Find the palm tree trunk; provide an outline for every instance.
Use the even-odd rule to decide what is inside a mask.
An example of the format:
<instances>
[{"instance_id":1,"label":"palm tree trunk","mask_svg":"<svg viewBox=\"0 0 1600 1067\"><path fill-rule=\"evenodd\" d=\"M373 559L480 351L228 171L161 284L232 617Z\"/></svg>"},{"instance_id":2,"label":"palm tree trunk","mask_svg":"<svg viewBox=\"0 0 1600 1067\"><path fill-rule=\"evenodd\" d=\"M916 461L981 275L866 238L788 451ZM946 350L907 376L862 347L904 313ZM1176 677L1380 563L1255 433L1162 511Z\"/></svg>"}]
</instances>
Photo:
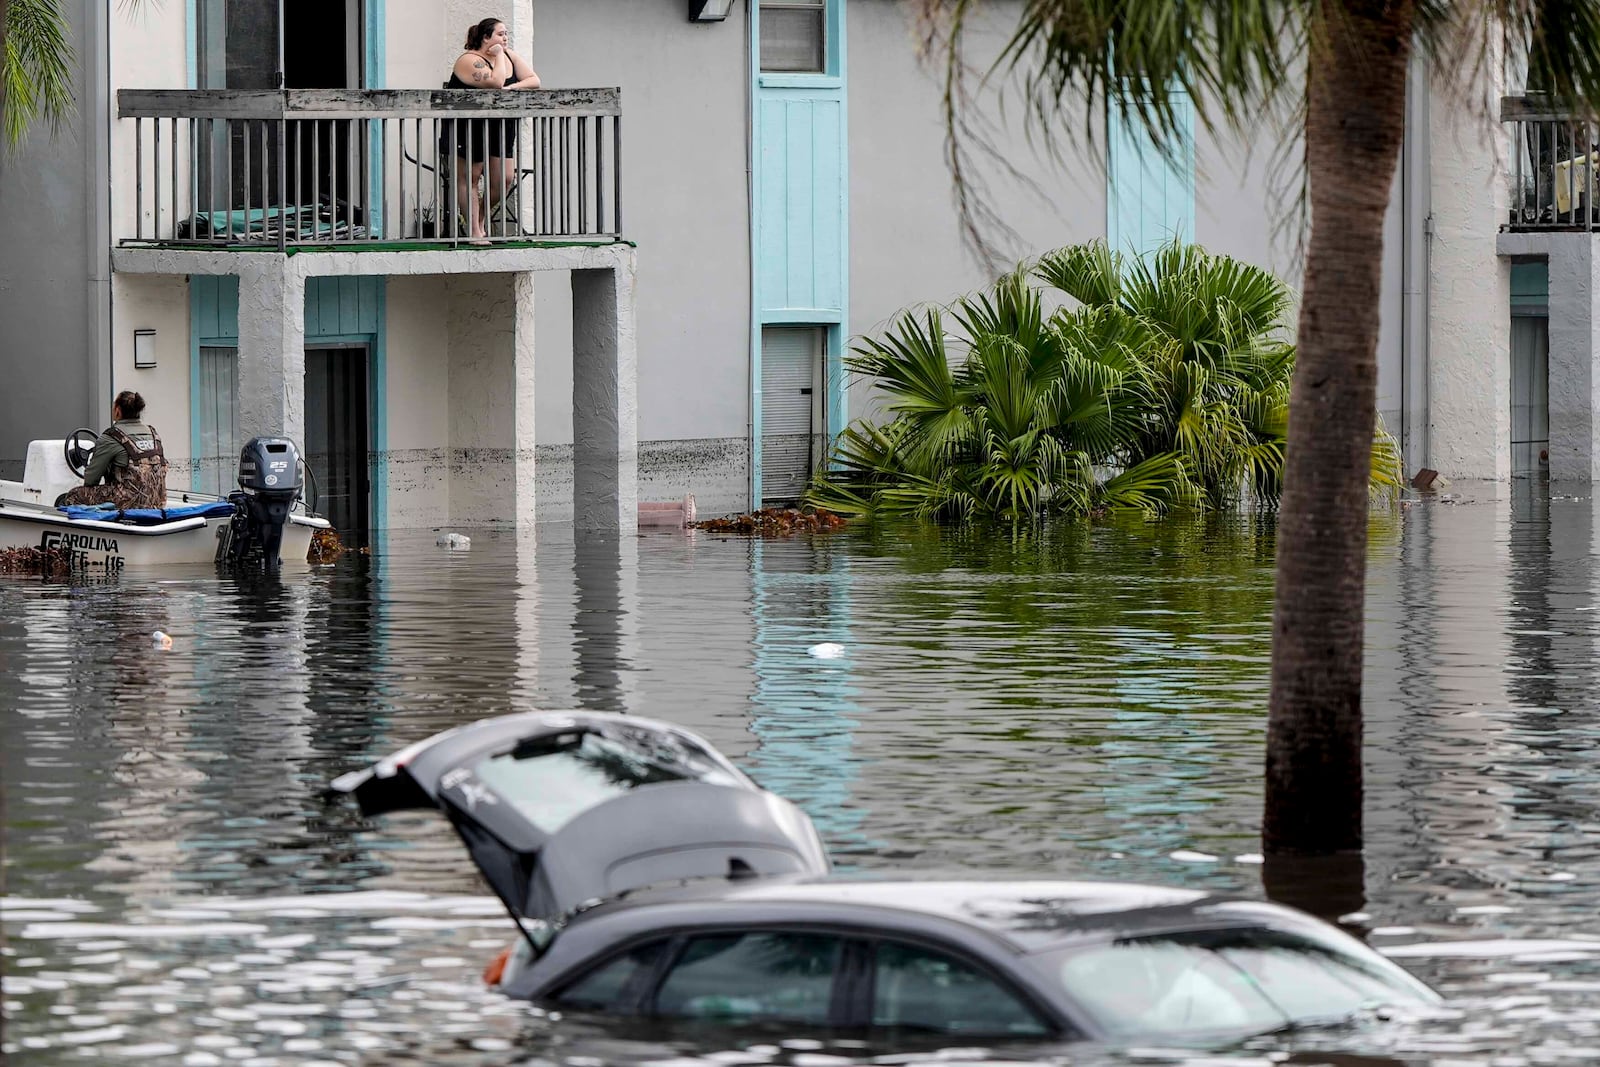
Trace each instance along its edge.
<instances>
[{"instance_id":1,"label":"palm tree trunk","mask_svg":"<svg viewBox=\"0 0 1600 1067\"><path fill-rule=\"evenodd\" d=\"M1361 686L1370 453L1375 412L1383 224L1404 131L1405 79L1415 15L1414 0L1347 0L1313 6L1305 141L1312 221L1291 397L1285 473L1279 520L1263 834L1264 852L1276 855L1325 855L1362 848Z\"/></svg>"}]
</instances>

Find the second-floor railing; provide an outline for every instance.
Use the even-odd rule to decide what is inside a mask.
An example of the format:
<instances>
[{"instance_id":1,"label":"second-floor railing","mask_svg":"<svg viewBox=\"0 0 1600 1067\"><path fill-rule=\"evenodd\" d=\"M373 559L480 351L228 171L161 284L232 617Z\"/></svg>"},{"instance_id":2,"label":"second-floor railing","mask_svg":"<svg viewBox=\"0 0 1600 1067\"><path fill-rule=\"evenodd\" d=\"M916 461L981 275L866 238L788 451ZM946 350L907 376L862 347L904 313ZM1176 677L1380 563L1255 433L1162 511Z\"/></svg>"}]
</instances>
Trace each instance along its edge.
<instances>
[{"instance_id":1,"label":"second-floor railing","mask_svg":"<svg viewBox=\"0 0 1600 1067\"><path fill-rule=\"evenodd\" d=\"M1600 204L1597 200L1596 166L1600 164L1600 121L1559 106L1537 94L1502 98L1500 114L1510 133L1511 210L1508 228L1512 230L1567 230L1592 231L1600 228Z\"/></svg>"},{"instance_id":2,"label":"second-floor railing","mask_svg":"<svg viewBox=\"0 0 1600 1067\"><path fill-rule=\"evenodd\" d=\"M605 240L621 238L621 118L618 88L495 92L476 90L121 90L117 96L124 157L114 179L121 186L118 243L213 247L349 247Z\"/></svg>"}]
</instances>

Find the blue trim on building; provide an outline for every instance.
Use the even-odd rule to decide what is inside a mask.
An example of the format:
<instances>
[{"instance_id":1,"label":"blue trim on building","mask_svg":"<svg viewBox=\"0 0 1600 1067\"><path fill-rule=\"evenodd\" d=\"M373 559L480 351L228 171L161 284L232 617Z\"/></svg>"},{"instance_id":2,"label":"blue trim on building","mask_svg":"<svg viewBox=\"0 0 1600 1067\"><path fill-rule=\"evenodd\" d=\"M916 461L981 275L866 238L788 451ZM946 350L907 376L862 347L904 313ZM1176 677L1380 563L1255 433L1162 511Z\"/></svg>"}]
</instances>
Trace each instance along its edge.
<instances>
[{"instance_id":1,"label":"blue trim on building","mask_svg":"<svg viewBox=\"0 0 1600 1067\"><path fill-rule=\"evenodd\" d=\"M842 360L849 304L848 177L848 129L846 0L826 0L824 74L761 73L760 68L760 1L751 0L750 37L751 116L750 149L751 179L751 507L759 506L762 493L762 326L792 324L828 326L823 373L829 435L841 432L847 420L847 383Z\"/></svg>"},{"instance_id":2,"label":"blue trim on building","mask_svg":"<svg viewBox=\"0 0 1600 1067\"><path fill-rule=\"evenodd\" d=\"M386 0L364 0L363 53L362 82L365 89L386 89ZM383 233L383 208L385 200L381 174L375 169L369 177L368 200L371 232ZM370 159L383 158L382 123L376 123L369 129Z\"/></svg>"},{"instance_id":3,"label":"blue trim on building","mask_svg":"<svg viewBox=\"0 0 1600 1067\"><path fill-rule=\"evenodd\" d=\"M193 90L198 87L198 41L197 37L198 15L198 0L186 0L185 5L186 30L185 39L186 87Z\"/></svg>"}]
</instances>

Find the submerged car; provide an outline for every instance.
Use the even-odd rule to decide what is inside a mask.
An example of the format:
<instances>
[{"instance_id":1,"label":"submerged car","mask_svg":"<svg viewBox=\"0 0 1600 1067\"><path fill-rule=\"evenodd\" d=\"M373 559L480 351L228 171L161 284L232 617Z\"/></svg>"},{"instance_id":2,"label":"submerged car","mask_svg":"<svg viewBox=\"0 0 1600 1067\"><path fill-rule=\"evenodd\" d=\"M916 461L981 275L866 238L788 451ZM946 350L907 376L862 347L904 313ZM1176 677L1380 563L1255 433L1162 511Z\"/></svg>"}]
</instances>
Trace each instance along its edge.
<instances>
[{"instance_id":1,"label":"submerged car","mask_svg":"<svg viewBox=\"0 0 1600 1067\"><path fill-rule=\"evenodd\" d=\"M487 720L440 734L333 784L371 814L417 807L443 810L524 937L500 984L507 994L551 1007L643 1017L958 1035L964 1038L1121 1041L1245 1034L1338 1022L1382 1008L1423 1009L1439 998L1416 978L1334 927L1286 907L1188 890L1093 882L858 879L835 876L815 827L795 805L758 787L704 740L671 724L615 714L532 712Z\"/></svg>"}]
</instances>

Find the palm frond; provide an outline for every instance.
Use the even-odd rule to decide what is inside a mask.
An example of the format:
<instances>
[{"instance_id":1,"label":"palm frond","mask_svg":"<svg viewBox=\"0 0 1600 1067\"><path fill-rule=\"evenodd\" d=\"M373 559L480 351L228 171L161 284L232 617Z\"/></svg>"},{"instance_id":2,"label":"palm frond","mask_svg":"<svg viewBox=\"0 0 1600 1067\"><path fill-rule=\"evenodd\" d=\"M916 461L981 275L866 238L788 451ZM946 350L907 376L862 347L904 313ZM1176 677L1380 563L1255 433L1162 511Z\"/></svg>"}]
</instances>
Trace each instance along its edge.
<instances>
[{"instance_id":1,"label":"palm frond","mask_svg":"<svg viewBox=\"0 0 1600 1067\"><path fill-rule=\"evenodd\" d=\"M71 112L74 101L72 85L77 60L70 41L68 24L59 0L9 0L4 11L4 48L0 55L0 135L9 149L19 145L30 126L42 119L55 134Z\"/></svg>"}]
</instances>

